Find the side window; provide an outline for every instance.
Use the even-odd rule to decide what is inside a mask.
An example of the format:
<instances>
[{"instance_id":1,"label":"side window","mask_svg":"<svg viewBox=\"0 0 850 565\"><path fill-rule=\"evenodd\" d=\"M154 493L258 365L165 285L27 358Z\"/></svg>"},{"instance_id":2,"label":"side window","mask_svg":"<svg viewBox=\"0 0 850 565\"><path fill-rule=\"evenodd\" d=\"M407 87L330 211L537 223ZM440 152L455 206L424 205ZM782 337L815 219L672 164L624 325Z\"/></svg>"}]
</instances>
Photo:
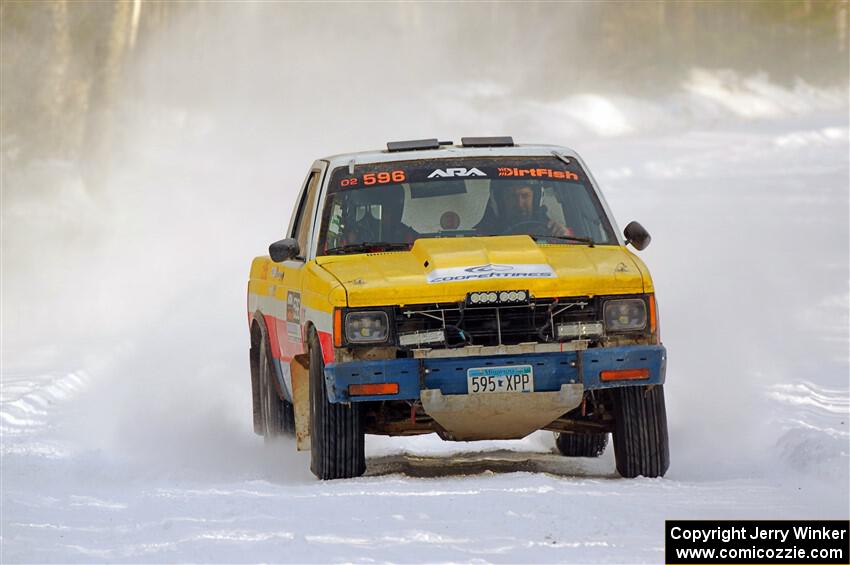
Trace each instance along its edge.
<instances>
[{"instance_id":1,"label":"side window","mask_svg":"<svg viewBox=\"0 0 850 565\"><path fill-rule=\"evenodd\" d=\"M307 249L312 217L314 210L318 188L318 183L320 176L319 171L312 171L307 183L307 188L299 206L298 214L293 229L292 235L298 242L301 253L299 257L303 259L307 254Z\"/></svg>"}]
</instances>

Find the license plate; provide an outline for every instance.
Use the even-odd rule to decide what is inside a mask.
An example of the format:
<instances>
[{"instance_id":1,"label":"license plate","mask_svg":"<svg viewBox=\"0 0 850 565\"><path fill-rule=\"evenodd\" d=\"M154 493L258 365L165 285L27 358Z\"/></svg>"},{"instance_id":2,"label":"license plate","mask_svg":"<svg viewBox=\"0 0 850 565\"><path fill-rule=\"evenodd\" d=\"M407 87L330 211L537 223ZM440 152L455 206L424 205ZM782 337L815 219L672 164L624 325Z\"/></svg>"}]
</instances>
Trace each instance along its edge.
<instances>
[{"instance_id":1,"label":"license plate","mask_svg":"<svg viewBox=\"0 0 850 565\"><path fill-rule=\"evenodd\" d=\"M533 370L531 365L519 365L517 366L470 368L467 372L468 394L515 392L534 392Z\"/></svg>"}]
</instances>

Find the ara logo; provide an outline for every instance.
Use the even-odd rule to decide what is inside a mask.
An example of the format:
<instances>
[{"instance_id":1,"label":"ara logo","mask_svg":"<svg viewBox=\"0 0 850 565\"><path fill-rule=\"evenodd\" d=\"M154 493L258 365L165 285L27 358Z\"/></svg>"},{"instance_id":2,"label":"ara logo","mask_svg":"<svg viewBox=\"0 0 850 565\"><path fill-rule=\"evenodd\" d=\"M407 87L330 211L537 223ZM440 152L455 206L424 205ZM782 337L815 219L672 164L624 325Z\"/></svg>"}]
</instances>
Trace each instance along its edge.
<instances>
[{"instance_id":1,"label":"ara logo","mask_svg":"<svg viewBox=\"0 0 850 565\"><path fill-rule=\"evenodd\" d=\"M459 168L436 169L426 178L447 177L466 177L475 176L486 177L487 175L477 168L470 168L470 169L458 167Z\"/></svg>"}]
</instances>

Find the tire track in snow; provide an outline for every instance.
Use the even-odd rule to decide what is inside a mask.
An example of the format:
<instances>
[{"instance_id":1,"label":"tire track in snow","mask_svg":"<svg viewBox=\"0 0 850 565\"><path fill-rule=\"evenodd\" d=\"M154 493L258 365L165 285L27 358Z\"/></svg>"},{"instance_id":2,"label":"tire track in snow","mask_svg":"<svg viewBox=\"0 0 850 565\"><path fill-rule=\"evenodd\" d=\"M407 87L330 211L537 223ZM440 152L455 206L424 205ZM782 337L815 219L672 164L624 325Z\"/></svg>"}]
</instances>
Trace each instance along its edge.
<instances>
[{"instance_id":1,"label":"tire track in snow","mask_svg":"<svg viewBox=\"0 0 850 565\"><path fill-rule=\"evenodd\" d=\"M0 382L0 432L5 437L28 436L51 427L51 414L56 407L72 399L88 386L91 381L90 377L84 370L65 373L49 374L34 376L4 376ZM8 447L4 441L4 452Z\"/></svg>"},{"instance_id":2,"label":"tire track in snow","mask_svg":"<svg viewBox=\"0 0 850 565\"><path fill-rule=\"evenodd\" d=\"M850 392L846 390L824 388L809 382L802 381L794 384L776 384L769 387L767 393L768 398L782 406L783 421L802 421L813 427L818 423L825 425L846 425L850 412ZM848 431L844 431L844 435L848 435Z\"/></svg>"}]
</instances>

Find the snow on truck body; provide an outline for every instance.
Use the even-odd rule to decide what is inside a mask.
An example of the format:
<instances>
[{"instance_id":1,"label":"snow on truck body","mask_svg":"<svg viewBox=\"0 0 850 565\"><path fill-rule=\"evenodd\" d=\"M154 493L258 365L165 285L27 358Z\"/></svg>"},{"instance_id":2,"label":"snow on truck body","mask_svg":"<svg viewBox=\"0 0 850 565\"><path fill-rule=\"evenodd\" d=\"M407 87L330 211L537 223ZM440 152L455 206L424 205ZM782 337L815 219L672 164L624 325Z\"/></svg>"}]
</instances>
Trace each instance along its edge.
<instances>
[{"instance_id":1,"label":"snow on truck body","mask_svg":"<svg viewBox=\"0 0 850 565\"><path fill-rule=\"evenodd\" d=\"M648 269L625 245L643 249L650 237L636 221L628 225L622 238L601 192L577 153L557 146L516 146L510 138L465 138L460 146L435 140L389 143L387 151L347 154L317 160L310 169L293 212L286 238L270 245L269 255L253 259L248 290L248 316L251 335L251 368L255 432L267 437L294 432L298 449L312 450L312 471L321 479L357 476L365 471L363 433L406 435L435 432L447 440L518 439L542 428L558 433L557 448L567 456L596 456L605 448L608 433L613 433L618 472L625 476L662 476L669 462L663 389L667 352L661 343L654 290Z\"/></svg>"}]
</instances>

